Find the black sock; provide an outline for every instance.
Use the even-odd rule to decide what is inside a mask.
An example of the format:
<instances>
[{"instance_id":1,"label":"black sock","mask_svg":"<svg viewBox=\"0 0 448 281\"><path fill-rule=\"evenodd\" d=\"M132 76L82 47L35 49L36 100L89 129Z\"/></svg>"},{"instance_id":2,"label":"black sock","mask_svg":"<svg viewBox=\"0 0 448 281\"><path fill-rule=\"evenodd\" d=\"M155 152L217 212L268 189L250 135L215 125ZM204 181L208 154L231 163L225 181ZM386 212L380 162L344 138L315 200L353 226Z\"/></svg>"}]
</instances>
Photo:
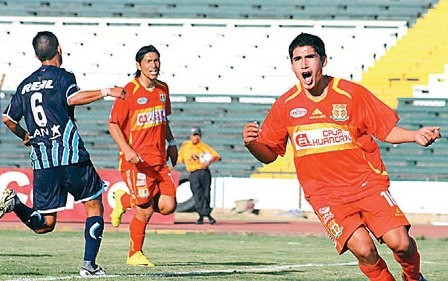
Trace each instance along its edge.
<instances>
[{"instance_id":1,"label":"black sock","mask_svg":"<svg viewBox=\"0 0 448 281\"><path fill-rule=\"evenodd\" d=\"M17 196L15 204L14 211L14 212L21 221L31 229L34 231L35 230L42 228L45 224L45 218L41 216L38 212L22 203Z\"/></svg>"}]
</instances>

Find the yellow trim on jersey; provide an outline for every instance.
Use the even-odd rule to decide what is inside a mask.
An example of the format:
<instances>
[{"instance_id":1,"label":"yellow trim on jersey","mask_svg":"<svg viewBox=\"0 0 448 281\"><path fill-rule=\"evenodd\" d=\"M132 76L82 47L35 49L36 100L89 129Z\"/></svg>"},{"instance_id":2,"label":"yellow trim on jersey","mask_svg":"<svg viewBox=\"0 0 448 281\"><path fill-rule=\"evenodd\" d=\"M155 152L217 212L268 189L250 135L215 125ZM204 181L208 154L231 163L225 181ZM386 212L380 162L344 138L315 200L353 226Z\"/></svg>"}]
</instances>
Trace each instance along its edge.
<instances>
[{"instance_id":1,"label":"yellow trim on jersey","mask_svg":"<svg viewBox=\"0 0 448 281\"><path fill-rule=\"evenodd\" d=\"M296 84L297 90L297 91L285 100L285 104L296 97L297 96L301 93L302 89L301 85L300 83Z\"/></svg>"},{"instance_id":2,"label":"yellow trim on jersey","mask_svg":"<svg viewBox=\"0 0 448 281\"><path fill-rule=\"evenodd\" d=\"M135 94L140 87L140 85L136 79L138 78L136 78L132 80L131 83L134 84L135 87L133 88L133 92L131 93Z\"/></svg>"},{"instance_id":3,"label":"yellow trim on jersey","mask_svg":"<svg viewBox=\"0 0 448 281\"><path fill-rule=\"evenodd\" d=\"M352 98L351 94L346 91L343 90L338 87L338 85L341 79L339 78L334 78L333 84L332 85L332 89L337 93L345 96L349 98L349 99L353 99Z\"/></svg>"},{"instance_id":4,"label":"yellow trim on jersey","mask_svg":"<svg viewBox=\"0 0 448 281\"><path fill-rule=\"evenodd\" d=\"M388 174L387 170L381 171L373 166L366 158L365 155L364 151L363 153L363 157L366 161L369 166L376 174L384 176L388 175Z\"/></svg>"}]
</instances>

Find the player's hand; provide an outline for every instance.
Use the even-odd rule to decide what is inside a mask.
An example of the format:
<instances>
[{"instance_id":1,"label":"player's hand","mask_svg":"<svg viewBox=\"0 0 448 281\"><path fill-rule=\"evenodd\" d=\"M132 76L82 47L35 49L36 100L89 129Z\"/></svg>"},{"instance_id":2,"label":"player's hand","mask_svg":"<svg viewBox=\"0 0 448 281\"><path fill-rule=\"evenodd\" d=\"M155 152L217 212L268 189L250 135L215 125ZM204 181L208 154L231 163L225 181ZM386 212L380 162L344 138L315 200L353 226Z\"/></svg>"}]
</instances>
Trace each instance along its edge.
<instances>
[{"instance_id":1,"label":"player's hand","mask_svg":"<svg viewBox=\"0 0 448 281\"><path fill-rule=\"evenodd\" d=\"M243 129L243 139L244 143L246 146L252 142L257 140L260 130L258 122L254 121L246 124Z\"/></svg>"},{"instance_id":2,"label":"player's hand","mask_svg":"<svg viewBox=\"0 0 448 281\"><path fill-rule=\"evenodd\" d=\"M109 96L115 97L117 98L124 99L126 94L126 92L124 88L120 87L113 87L115 88L110 88L110 91Z\"/></svg>"},{"instance_id":3,"label":"player's hand","mask_svg":"<svg viewBox=\"0 0 448 281\"><path fill-rule=\"evenodd\" d=\"M167 147L167 162L170 158L173 168L176 165L178 157L178 152L177 147L176 145L172 145Z\"/></svg>"},{"instance_id":4,"label":"player's hand","mask_svg":"<svg viewBox=\"0 0 448 281\"><path fill-rule=\"evenodd\" d=\"M417 131L415 137L415 142L421 145L426 147L430 145L436 140L441 138L440 129L439 127L423 127Z\"/></svg>"},{"instance_id":5,"label":"player's hand","mask_svg":"<svg viewBox=\"0 0 448 281\"><path fill-rule=\"evenodd\" d=\"M125 152L125 158L128 163L135 164L142 162L143 162L143 160L138 153L137 154L134 150L130 149L129 151Z\"/></svg>"},{"instance_id":6,"label":"player's hand","mask_svg":"<svg viewBox=\"0 0 448 281\"><path fill-rule=\"evenodd\" d=\"M29 140L29 136L28 132L25 136L25 138L23 140L23 144L26 146L31 146L30 139Z\"/></svg>"}]
</instances>

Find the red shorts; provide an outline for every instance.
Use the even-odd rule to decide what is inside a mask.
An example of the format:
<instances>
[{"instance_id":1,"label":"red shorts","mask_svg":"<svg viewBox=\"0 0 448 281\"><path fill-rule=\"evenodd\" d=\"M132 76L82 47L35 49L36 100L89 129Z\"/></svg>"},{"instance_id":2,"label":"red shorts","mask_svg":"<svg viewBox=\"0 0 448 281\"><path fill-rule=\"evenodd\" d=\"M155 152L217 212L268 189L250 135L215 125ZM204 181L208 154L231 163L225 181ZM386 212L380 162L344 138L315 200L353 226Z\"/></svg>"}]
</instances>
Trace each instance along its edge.
<instances>
[{"instance_id":1,"label":"red shorts","mask_svg":"<svg viewBox=\"0 0 448 281\"><path fill-rule=\"evenodd\" d=\"M158 194L169 196L174 198L176 194L176 188L169 169L165 164L165 166L159 165L161 166L155 166L143 168L132 168L121 172L123 180L125 181L129 189L131 196L131 205L142 205L149 202Z\"/></svg>"},{"instance_id":2,"label":"red shorts","mask_svg":"<svg viewBox=\"0 0 448 281\"><path fill-rule=\"evenodd\" d=\"M335 245L337 251L340 255L347 250L346 246L347 242L356 229L362 226L366 227L381 243L381 237L388 231L401 226L405 226L409 227L410 223L397 205L388 191L380 191L372 194L362 199L341 205L327 206L320 208L314 210Z\"/></svg>"}]
</instances>

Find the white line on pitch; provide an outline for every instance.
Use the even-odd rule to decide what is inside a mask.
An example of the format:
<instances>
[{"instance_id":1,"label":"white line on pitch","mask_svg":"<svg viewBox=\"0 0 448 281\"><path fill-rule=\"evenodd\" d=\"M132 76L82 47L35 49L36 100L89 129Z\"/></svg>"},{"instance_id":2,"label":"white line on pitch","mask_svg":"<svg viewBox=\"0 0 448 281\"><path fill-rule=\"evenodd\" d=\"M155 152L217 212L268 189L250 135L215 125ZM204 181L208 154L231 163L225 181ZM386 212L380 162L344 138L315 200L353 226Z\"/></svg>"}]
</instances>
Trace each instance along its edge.
<instances>
[{"instance_id":1,"label":"white line on pitch","mask_svg":"<svg viewBox=\"0 0 448 281\"><path fill-rule=\"evenodd\" d=\"M281 271L295 268L312 267L324 267L347 266L355 266L359 263L355 262L347 262L345 263L321 264L312 263L302 264L283 265L262 267L246 268L229 269L217 270L201 270L197 271L175 272L163 272L159 273L139 274L112 274L104 276L99 276L94 278L113 278L122 277L126 278L133 277L157 277L196 276L214 274L227 274L232 273L236 274L241 273L262 272ZM7 281L52 281L74 279L82 279L86 278L76 275L77 276L71 275L73 276L53 276L34 278L21 278L6 280Z\"/></svg>"}]
</instances>

